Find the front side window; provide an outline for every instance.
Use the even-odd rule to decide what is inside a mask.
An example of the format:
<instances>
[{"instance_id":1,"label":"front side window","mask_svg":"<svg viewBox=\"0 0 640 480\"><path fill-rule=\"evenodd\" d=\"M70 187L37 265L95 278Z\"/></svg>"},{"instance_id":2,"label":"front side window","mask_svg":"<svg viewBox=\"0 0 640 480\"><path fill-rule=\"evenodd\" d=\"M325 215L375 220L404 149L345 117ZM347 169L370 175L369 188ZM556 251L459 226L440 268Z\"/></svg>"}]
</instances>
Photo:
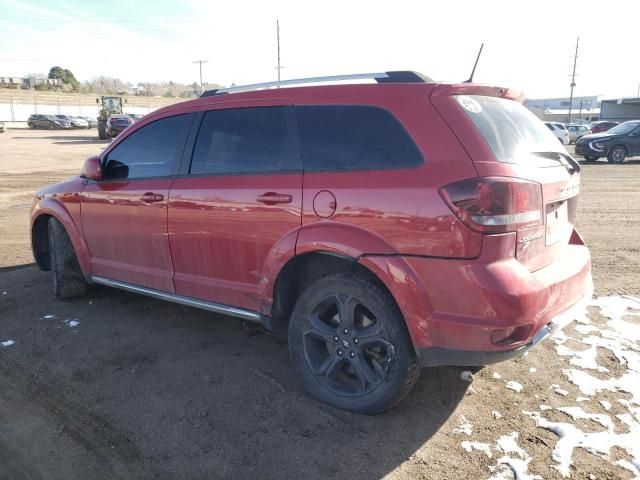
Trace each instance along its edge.
<instances>
[{"instance_id":1,"label":"front side window","mask_svg":"<svg viewBox=\"0 0 640 480\"><path fill-rule=\"evenodd\" d=\"M157 120L132 133L112 150L108 154L105 165L105 179L130 179L167 176L175 174L186 136L192 118L191 114L182 114Z\"/></svg>"},{"instance_id":2,"label":"front side window","mask_svg":"<svg viewBox=\"0 0 640 480\"><path fill-rule=\"evenodd\" d=\"M610 129L607 133L616 134L620 134L624 135L629 134L635 130L636 128L640 126L640 122L625 122Z\"/></svg>"},{"instance_id":3,"label":"front side window","mask_svg":"<svg viewBox=\"0 0 640 480\"><path fill-rule=\"evenodd\" d=\"M389 112L377 107L353 105L316 105L314 106L296 106L296 112L304 167L306 171L332 171L361 169L400 168L420 165L423 161L422 154L400 122Z\"/></svg>"},{"instance_id":4,"label":"front side window","mask_svg":"<svg viewBox=\"0 0 640 480\"><path fill-rule=\"evenodd\" d=\"M297 160L292 148L287 123L287 107L281 106L212 110L205 113L197 138L190 170L190 174L237 174L279 172L298 169Z\"/></svg>"}]
</instances>

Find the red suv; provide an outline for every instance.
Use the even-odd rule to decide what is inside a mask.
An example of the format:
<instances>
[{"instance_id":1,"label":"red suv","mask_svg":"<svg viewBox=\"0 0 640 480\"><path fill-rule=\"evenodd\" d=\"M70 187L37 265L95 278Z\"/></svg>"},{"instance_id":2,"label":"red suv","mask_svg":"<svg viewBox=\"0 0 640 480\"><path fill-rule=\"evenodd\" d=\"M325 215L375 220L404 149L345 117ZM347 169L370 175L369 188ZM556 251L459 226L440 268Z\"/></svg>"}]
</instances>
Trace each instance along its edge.
<instances>
[{"instance_id":1,"label":"red suv","mask_svg":"<svg viewBox=\"0 0 640 480\"><path fill-rule=\"evenodd\" d=\"M267 89L270 84L207 92L202 98L159 109L124 131L100 156L87 159L82 175L37 192L31 211L33 253L41 269L50 271L56 296L70 297L84 294L90 284L107 285L256 322L274 331L288 331L290 356L304 386L319 399L342 409L373 414L394 405L415 386L421 366L490 364L519 356L555 329L564 325L591 295L590 253L574 228L581 168L543 124L518 102L519 94L509 89L476 85L437 83L410 71L370 75L378 84L346 84ZM360 74L340 79L362 79Z\"/></svg>"}]
</instances>

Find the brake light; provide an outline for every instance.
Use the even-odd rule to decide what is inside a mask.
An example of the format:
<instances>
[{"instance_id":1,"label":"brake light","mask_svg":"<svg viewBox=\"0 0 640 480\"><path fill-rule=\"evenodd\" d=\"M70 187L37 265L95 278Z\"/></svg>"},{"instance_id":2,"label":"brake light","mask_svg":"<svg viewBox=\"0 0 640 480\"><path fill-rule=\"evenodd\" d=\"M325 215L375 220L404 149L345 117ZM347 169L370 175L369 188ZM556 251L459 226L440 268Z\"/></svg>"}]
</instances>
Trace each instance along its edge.
<instances>
[{"instance_id":1,"label":"brake light","mask_svg":"<svg viewBox=\"0 0 640 480\"><path fill-rule=\"evenodd\" d=\"M131 124L133 123L133 120L130 118L128 118L127 121L130 125Z\"/></svg>"},{"instance_id":2,"label":"brake light","mask_svg":"<svg viewBox=\"0 0 640 480\"><path fill-rule=\"evenodd\" d=\"M502 177L477 177L456 182L440 188L440 193L450 208L463 223L473 230L484 233L499 233L510 232L525 228L542 225L542 193L540 184L516 178Z\"/></svg>"}]
</instances>

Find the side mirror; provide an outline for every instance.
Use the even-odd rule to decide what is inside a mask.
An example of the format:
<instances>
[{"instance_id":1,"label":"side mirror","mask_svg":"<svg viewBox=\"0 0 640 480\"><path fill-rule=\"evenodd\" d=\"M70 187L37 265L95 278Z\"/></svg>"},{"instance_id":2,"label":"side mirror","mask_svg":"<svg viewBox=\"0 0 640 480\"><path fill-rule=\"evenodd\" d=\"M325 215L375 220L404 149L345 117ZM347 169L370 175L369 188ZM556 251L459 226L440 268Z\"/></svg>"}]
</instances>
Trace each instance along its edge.
<instances>
[{"instance_id":1,"label":"side mirror","mask_svg":"<svg viewBox=\"0 0 640 480\"><path fill-rule=\"evenodd\" d=\"M85 160L83 167L82 175L81 176L87 179L92 180L100 180L102 177L101 159L97 156L91 156Z\"/></svg>"}]
</instances>

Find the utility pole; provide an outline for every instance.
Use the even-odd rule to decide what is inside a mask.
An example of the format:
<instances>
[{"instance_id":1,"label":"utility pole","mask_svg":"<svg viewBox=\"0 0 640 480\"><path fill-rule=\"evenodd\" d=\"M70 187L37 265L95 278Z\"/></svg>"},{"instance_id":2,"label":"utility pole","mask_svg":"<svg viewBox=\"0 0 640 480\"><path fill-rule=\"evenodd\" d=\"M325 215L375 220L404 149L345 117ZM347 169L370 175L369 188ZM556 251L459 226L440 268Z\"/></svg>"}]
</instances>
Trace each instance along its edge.
<instances>
[{"instance_id":1,"label":"utility pole","mask_svg":"<svg viewBox=\"0 0 640 480\"><path fill-rule=\"evenodd\" d=\"M278 85L281 80L281 69L285 67L281 67L280 54L280 38L279 19L276 20L277 34L277 68L276 66L277 72L277 77ZM279 89L279 84L278 87Z\"/></svg>"},{"instance_id":2,"label":"utility pole","mask_svg":"<svg viewBox=\"0 0 640 480\"><path fill-rule=\"evenodd\" d=\"M207 63L207 60L197 60L192 63L198 63L199 65L200 81L201 93L203 92L203 88L202 71L202 65L203 63Z\"/></svg>"},{"instance_id":3,"label":"utility pole","mask_svg":"<svg viewBox=\"0 0 640 480\"><path fill-rule=\"evenodd\" d=\"M578 57L579 41L579 37L577 37L574 59L572 76L570 87L571 87L570 96L569 108L568 117L568 122L571 122L571 113L572 109L573 93L575 85L576 67Z\"/></svg>"}]
</instances>

